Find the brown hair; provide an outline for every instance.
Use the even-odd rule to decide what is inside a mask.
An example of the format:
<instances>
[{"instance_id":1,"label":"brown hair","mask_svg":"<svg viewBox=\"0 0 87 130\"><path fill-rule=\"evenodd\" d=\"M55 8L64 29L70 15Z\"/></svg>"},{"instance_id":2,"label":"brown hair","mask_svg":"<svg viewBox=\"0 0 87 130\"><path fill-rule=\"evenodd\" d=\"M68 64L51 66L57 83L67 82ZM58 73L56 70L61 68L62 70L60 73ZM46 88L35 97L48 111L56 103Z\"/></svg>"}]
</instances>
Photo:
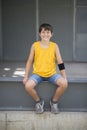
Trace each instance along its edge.
<instances>
[{"instance_id":1,"label":"brown hair","mask_svg":"<svg viewBox=\"0 0 87 130\"><path fill-rule=\"evenodd\" d=\"M43 28L46 30L52 31L50 32L53 33L53 28L50 24L46 23L44 23L40 25L39 30L39 34L41 32Z\"/></svg>"}]
</instances>

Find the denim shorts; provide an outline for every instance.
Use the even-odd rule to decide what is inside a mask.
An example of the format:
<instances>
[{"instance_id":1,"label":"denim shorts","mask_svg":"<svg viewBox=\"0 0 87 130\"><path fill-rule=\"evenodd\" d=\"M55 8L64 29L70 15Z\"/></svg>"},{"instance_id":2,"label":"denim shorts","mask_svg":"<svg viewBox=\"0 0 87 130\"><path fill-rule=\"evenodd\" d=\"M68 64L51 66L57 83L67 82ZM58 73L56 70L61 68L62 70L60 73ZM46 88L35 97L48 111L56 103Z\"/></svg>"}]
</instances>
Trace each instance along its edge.
<instances>
[{"instance_id":1,"label":"denim shorts","mask_svg":"<svg viewBox=\"0 0 87 130\"><path fill-rule=\"evenodd\" d=\"M59 74L55 74L50 77L44 78L46 77L42 77L36 74L32 74L29 78L29 80L32 80L36 82L36 84L38 84L42 82L43 81L48 81L52 83L52 84L56 84L56 81L60 78L61 78L63 77Z\"/></svg>"}]
</instances>

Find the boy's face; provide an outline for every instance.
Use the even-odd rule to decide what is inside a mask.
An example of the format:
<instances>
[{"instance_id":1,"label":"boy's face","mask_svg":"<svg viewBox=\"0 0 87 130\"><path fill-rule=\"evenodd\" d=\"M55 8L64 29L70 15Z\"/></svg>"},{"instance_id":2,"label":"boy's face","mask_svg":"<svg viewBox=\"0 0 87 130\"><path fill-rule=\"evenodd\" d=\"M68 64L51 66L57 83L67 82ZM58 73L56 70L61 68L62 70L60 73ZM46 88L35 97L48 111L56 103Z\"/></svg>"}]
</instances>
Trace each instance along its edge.
<instances>
[{"instance_id":1,"label":"boy's face","mask_svg":"<svg viewBox=\"0 0 87 130\"><path fill-rule=\"evenodd\" d=\"M41 40L48 41L49 41L53 34L53 32L52 34L50 30L46 30L43 28L39 34L41 39Z\"/></svg>"}]
</instances>

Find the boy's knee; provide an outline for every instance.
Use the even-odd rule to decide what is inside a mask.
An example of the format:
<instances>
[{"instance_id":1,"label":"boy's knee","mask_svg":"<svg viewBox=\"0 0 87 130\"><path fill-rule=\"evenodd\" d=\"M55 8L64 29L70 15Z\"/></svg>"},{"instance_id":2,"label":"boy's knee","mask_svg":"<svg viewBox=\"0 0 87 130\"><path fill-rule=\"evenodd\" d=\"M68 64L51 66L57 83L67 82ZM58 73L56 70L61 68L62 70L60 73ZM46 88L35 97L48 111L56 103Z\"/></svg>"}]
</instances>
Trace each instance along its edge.
<instances>
[{"instance_id":1,"label":"boy's knee","mask_svg":"<svg viewBox=\"0 0 87 130\"><path fill-rule=\"evenodd\" d=\"M63 79L59 79L57 83L58 83L58 86L63 87L65 89L67 89L68 85L68 83L66 79L62 78Z\"/></svg>"},{"instance_id":2,"label":"boy's knee","mask_svg":"<svg viewBox=\"0 0 87 130\"><path fill-rule=\"evenodd\" d=\"M28 91L30 90L30 86L28 82L25 84L25 90Z\"/></svg>"},{"instance_id":3,"label":"boy's knee","mask_svg":"<svg viewBox=\"0 0 87 130\"><path fill-rule=\"evenodd\" d=\"M26 91L30 91L34 88L35 84L35 82L30 80L25 84L25 87Z\"/></svg>"}]
</instances>

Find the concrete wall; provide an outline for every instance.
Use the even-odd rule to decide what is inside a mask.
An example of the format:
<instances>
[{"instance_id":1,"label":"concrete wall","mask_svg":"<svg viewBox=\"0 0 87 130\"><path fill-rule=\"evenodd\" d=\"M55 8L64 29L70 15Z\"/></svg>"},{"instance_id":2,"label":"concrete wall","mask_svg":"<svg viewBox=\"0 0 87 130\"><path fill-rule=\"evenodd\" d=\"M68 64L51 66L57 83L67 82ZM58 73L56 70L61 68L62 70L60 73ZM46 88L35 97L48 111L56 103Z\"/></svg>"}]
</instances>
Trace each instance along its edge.
<instances>
[{"instance_id":1,"label":"concrete wall","mask_svg":"<svg viewBox=\"0 0 87 130\"><path fill-rule=\"evenodd\" d=\"M24 60L27 58L30 47L30 46L36 39L36 33L39 31L35 29L40 26L38 25L44 22L46 22L52 24L54 28L54 35L52 40L56 42L59 44L63 59L67 61L72 61L73 59L73 0L41 0L43 1L37 0L21 0L21 3L20 0L4 0L2 1L2 5L3 25L3 48L4 60ZM68 52L67 49L67 48L69 48Z\"/></svg>"},{"instance_id":2,"label":"concrete wall","mask_svg":"<svg viewBox=\"0 0 87 130\"><path fill-rule=\"evenodd\" d=\"M7 78L7 82L6 80L0 82L0 110L35 110L35 101L30 97L28 93L27 94L22 83L21 78L17 78L19 77L15 78L17 79L13 78ZM87 78L85 81L84 79L74 80L72 78L72 81L68 80L69 84L69 88L67 90L62 96L58 102L59 103L59 107L60 111L86 111L87 113ZM57 86L54 85L48 82L45 82L40 84L34 89L36 89L39 95L43 100L44 98L45 104L45 110L50 110L50 103L49 105L51 98L52 98L57 87Z\"/></svg>"},{"instance_id":3,"label":"concrete wall","mask_svg":"<svg viewBox=\"0 0 87 130\"><path fill-rule=\"evenodd\" d=\"M61 112L57 115L53 114L49 112L45 112L42 114L37 114L33 112L27 111L4 111L6 112L0 111L0 130L87 130L87 113L79 112Z\"/></svg>"},{"instance_id":4,"label":"concrete wall","mask_svg":"<svg viewBox=\"0 0 87 130\"><path fill-rule=\"evenodd\" d=\"M0 1L0 58L2 61L2 53L3 49L2 46L2 4L1 0Z\"/></svg>"},{"instance_id":5,"label":"concrete wall","mask_svg":"<svg viewBox=\"0 0 87 130\"><path fill-rule=\"evenodd\" d=\"M35 41L36 35L36 22L35 17L36 19L35 9L36 5L35 4L35 0L7 0L2 0L2 9L3 21L2 19L3 25L3 54L4 60L19 60L17 61L25 60L27 58L31 44Z\"/></svg>"},{"instance_id":6,"label":"concrete wall","mask_svg":"<svg viewBox=\"0 0 87 130\"><path fill-rule=\"evenodd\" d=\"M34 0L8 0L0 0L1 3L2 1L2 4L0 4L0 59L13 61L17 60L18 61L24 61L27 59L31 44L35 41L38 40L38 28L41 23L46 22L47 22L53 25L54 29L54 35L52 39L54 41L58 43L64 61L69 61L74 62L78 61L83 62L87 62L87 51L86 53L87 47L87 1L85 0ZM3 49L2 47L3 44Z\"/></svg>"},{"instance_id":7,"label":"concrete wall","mask_svg":"<svg viewBox=\"0 0 87 130\"><path fill-rule=\"evenodd\" d=\"M76 12L76 48L75 46L76 50L76 60L79 61L87 61L87 0L77 0L76 7L77 11Z\"/></svg>"},{"instance_id":8,"label":"concrete wall","mask_svg":"<svg viewBox=\"0 0 87 130\"><path fill-rule=\"evenodd\" d=\"M59 45L63 59L66 61L72 61L73 59L73 7L74 5L73 0L42 0L44 1L40 1L39 6L40 8L39 9L40 23L43 23L43 21L47 22L52 24L54 28L54 32L53 41L54 41Z\"/></svg>"}]
</instances>

